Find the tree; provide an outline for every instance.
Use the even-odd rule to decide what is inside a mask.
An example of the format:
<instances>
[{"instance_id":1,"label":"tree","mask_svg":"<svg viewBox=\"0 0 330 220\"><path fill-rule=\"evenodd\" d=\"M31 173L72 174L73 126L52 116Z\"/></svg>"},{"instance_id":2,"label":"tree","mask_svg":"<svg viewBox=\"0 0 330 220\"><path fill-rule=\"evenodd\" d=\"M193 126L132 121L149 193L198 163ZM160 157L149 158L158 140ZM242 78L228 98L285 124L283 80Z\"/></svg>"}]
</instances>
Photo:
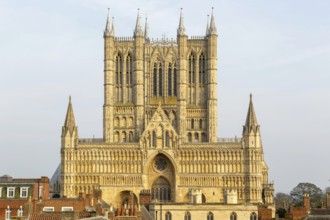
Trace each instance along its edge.
<instances>
[{"instance_id":1,"label":"tree","mask_svg":"<svg viewBox=\"0 0 330 220\"><path fill-rule=\"evenodd\" d=\"M311 183L300 183L290 192L290 196L292 197L293 202L295 206L303 206L303 199L305 194L309 194L310 199L311 207L315 208L320 206L322 202L323 193L321 189L315 185Z\"/></svg>"},{"instance_id":2,"label":"tree","mask_svg":"<svg viewBox=\"0 0 330 220\"><path fill-rule=\"evenodd\" d=\"M292 202L292 198L287 194L282 192L278 192L275 197L274 199L275 201L275 205L277 209L280 208L282 208L287 209L288 205L290 205Z\"/></svg>"}]
</instances>

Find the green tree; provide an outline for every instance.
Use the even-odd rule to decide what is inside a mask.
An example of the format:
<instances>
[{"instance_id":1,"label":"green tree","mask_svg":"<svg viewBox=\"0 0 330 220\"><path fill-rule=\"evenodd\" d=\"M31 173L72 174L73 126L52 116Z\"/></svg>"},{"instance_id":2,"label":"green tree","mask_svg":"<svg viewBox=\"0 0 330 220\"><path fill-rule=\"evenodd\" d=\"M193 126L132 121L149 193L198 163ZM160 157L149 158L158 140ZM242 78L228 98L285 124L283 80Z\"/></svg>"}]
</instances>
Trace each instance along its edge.
<instances>
[{"instance_id":1,"label":"green tree","mask_svg":"<svg viewBox=\"0 0 330 220\"><path fill-rule=\"evenodd\" d=\"M311 207L315 208L320 206L322 202L323 193L321 189L315 185L311 183L299 183L290 193L291 198L292 196L293 204L296 206L303 206L303 199L305 194L309 194L310 197Z\"/></svg>"}]
</instances>

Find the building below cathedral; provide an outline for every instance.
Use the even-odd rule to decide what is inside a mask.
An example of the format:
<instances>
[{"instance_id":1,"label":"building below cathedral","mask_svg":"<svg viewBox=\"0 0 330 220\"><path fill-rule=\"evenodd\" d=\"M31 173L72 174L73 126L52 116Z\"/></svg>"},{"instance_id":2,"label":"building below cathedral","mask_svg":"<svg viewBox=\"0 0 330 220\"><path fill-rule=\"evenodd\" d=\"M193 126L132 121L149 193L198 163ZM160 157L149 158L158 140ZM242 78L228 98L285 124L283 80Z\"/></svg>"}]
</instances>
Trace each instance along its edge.
<instances>
[{"instance_id":1,"label":"building below cathedral","mask_svg":"<svg viewBox=\"0 0 330 220\"><path fill-rule=\"evenodd\" d=\"M255 220L261 215L257 207L266 206L273 210L273 184L268 183L268 168L265 161L259 126L253 104L251 95L246 119L241 138L217 138L217 45L218 37L213 12L206 26L206 33L199 37L187 37L185 29L183 15L181 11L176 41L165 39L154 41L149 38L147 19L143 31L141 18L138 14L133 37L117 37L115 33L115 25L108 15L104 36L104 94L103 117L103 139L89 139L79 138L72 103L70 99L61 138L61 162L57 177L52 178L53 194L59 193L61 197L77 198L81 192L90 193L101 190L103 199L119 215L129 214L125 210L137 208L142 212L145 219L186 219L226 219L230 220L247 219Z\"/></svg>"}]
</instances>

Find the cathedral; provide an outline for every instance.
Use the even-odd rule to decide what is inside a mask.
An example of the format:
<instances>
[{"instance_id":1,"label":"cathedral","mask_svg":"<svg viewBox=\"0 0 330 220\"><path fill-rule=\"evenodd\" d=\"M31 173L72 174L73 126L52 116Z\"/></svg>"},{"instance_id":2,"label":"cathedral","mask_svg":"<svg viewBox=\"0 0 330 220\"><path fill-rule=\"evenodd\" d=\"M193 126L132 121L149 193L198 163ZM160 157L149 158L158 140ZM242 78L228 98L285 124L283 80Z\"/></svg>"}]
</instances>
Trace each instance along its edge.
<instances>
[{"instance_id":1,"label":"cathedral","mask_svg":"<svg viewBox=\"0 0 330 220\"><path fill-rule=\"evenodd\" d=\"M60 197L77 198L80 192L91 193L95 190L102 190L102 199L115 208L131 205L136 206L147 206L150 216L161 219L231 219L256 219L260 204L273 207L274 184L268 182L268 168L264 158L260 129L256 116L251 94L246 119L241 138L219 138L217 134L217 46L218 36L213 10L206 26L206 33L202 36L187 37L184 22L184 17L181 10L176 40L163 39L155 40L149 39L147 19L143 29L141 18L138 12L135 28L132 37L116 37L114 21L108 16L104 33L104 94L103 117L103 138L79 138L72 102L70 98L61 138L61 163L59 172L60 180Z\"/></svg>"}]
</instances>

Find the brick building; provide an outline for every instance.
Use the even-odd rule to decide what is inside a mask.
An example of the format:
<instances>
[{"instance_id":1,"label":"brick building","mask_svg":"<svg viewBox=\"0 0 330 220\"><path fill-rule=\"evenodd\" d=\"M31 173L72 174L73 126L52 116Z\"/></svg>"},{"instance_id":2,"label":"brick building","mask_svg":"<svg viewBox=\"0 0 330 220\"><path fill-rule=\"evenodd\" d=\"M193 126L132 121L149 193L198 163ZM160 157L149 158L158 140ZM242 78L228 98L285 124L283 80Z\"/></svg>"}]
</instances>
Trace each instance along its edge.
<instances>
[{"instance_id":1,"label":"brick building","mask_svg":"<svg viewBox=\"0 0 330 220\"><path fill-rule=\"evenodd\" d=\"M0 219L5 219L6 212L10 212L10 216L16 216L21 215L20 210L23 210L24 206L28 201L29 198L33 200L44 200L48 199L49 195L49 181L48 177L34 178L13 178L7 175L5 175L0 177Z\"/></svg>"}]
</instances>

